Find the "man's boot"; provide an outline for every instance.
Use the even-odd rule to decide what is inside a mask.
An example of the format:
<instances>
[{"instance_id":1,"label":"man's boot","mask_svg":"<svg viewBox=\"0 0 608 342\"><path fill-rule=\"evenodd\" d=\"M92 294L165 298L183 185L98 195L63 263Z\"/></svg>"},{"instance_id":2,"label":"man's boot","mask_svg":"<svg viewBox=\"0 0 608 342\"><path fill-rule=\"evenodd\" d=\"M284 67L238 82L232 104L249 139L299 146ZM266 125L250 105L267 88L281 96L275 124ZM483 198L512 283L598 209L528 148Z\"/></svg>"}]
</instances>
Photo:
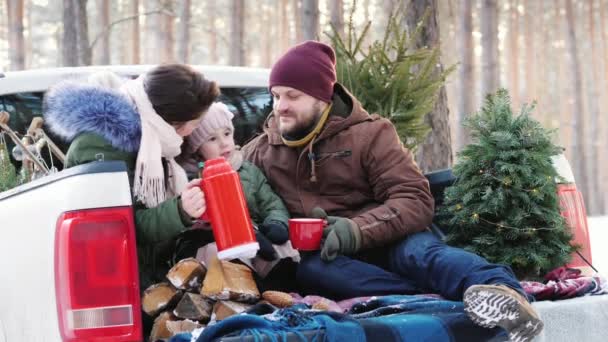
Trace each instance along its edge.
<instances>
[{"instance_id":1,"label":"man's boot","mask_svg":"<svg viewBox=\"0 0 608 342\"><path fill-rule=\"evenodd\" d=\"M490 328L497 326L504 328L507 332L511 341L518 342L523 342L530 341L542 331L543 327L543 323L538 316L534 309L526 299L518 292L504 285L475 285L470 287L465 291L463 299L464 305L464 309L473 322L483 327Z\"/></svg>"}]
</instances>

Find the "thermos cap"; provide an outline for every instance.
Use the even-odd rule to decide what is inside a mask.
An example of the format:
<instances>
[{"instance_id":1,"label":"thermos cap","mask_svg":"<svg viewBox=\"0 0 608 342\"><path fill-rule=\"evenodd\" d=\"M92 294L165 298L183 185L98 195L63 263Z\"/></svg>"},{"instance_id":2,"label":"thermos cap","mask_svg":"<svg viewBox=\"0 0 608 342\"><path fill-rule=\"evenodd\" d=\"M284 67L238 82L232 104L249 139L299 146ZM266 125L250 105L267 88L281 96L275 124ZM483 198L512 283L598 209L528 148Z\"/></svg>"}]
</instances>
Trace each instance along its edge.
<instances>
[{"instance_id":1,"label":"thermos cap","mask_svg":"<svg viewBox=\"0 0 608 342\"><path fill-rule=\"evenodd\" d=\"M252 242L232 247L218 252L218 259L223 260L231 260L241 258L251 259L255 257L259 248L259 242Z\"/></svg>"}]
</instances>

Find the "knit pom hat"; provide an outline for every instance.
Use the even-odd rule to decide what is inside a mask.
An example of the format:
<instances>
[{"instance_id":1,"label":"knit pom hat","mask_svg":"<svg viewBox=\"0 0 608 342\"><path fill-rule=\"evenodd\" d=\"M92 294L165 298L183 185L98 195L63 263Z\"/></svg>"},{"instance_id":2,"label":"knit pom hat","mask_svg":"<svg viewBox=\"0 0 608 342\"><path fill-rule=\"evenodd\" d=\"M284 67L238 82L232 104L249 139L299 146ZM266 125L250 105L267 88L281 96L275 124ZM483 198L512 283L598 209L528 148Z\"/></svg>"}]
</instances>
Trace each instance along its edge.
<instances>
[{"instance_id":1,"label":"knit pom hat","mask_svg":"<svg viewBox=\"0 0 608 342\"><path fill-rule=\"evenodd\" d=\"M331 46L325 44L317 41L306 41L288 50L273 66L270 74L269 83L269 90L274 86L287 86L301 91L309 95L327 103L332 103L333 87L336 81L336 73L335 64L336 62L335 53Z\"/></svg>"},{"instance_id":2,"label":"knit pom hat","mask_svg":"<svg viewBox=\"0 0 608 342\"><path fill-rule=\"evenodd\" d=\"M198 126L185 140L186 147L185 151L188 153L193 153L200 148L200 147L215 130L222 128L231 128L234 132L234 127L232 121L234 114L230 111L226 105L220 102L215 102L210 106L208 110L203 116Z\"/></svg>"}]
</instances>

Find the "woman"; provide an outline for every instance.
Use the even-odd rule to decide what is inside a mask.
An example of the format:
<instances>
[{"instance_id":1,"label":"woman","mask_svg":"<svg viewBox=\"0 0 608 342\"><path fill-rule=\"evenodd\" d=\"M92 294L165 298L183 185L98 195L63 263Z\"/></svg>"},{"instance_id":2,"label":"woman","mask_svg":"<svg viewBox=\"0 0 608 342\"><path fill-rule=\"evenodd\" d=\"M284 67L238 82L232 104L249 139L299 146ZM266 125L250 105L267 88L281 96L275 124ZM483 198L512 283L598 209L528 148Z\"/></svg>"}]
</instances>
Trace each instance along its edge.
<instances>
[{"instance_id":1,"label":"woman","mask_svg":"<svg viewBox=\"0 0 608 342\"><path fill-rule=\"evenodd\" d=\"M51 88L45 95L44 104L45 121L54 132L71 142L67 155L65 168L98 160L120 160L126 163L133 195L140 275L140 285L142 289L162 280L168 270L172 247L177 236L191 226L194 219L200 217L206 208L203 194L198 186L200 181L196 179L188 183L186 174L173 158L179 155L183 137L189 135L198 124L202 116L219 95L219 89L215 82L205 79L202 74L185 65L161 65L136 79L127 81L119 80L115 74L106 73L90 78L88 82L65 81Z\"/></svg>"}]
</instances>

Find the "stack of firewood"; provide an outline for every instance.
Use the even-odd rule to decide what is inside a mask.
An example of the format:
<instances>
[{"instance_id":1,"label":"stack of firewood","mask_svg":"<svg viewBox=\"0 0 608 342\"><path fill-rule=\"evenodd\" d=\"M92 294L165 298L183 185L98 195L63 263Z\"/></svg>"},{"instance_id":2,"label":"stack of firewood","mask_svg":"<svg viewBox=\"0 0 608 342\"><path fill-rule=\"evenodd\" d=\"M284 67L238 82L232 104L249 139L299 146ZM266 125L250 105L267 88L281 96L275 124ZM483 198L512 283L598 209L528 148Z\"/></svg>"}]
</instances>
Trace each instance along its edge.
<instances>
[{"instance_id":1,"label":"stack of firewood","mask_svg":"<svg viewBox=\"0 0 608 342\"><path fill-rule=\"evenodd\" d=\"M155 318L150 340L168 339L174 335L183 332L189 332L213 322L220 321L230 316L243 312L260 299L260 294L253 278L252 272L247 266L226 261L221 261L216 258L212 259L207 268L195 258L189 258L180 261L169 271L166 277L168 281L150 286L144 292L142 300L142 306L145 313Z\"/></svg>"}]
</instances>

